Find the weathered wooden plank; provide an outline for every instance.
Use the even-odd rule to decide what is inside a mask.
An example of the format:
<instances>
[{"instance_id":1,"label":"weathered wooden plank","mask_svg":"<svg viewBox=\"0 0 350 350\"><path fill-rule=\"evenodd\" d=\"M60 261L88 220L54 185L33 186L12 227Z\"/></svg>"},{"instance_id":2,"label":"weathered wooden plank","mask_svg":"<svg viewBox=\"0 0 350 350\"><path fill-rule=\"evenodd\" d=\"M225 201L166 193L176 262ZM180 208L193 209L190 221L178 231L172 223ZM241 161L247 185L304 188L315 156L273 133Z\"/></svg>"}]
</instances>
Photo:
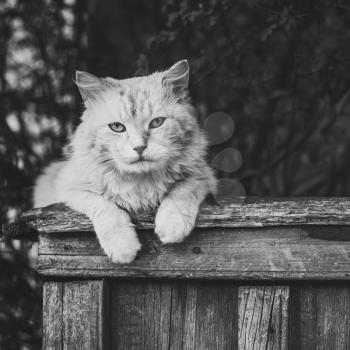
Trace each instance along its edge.
<instances>
[{"instance_id":1,"label":"weathered wooden plank","mask_svg":"<svg viewBox=\"0 0 350 350\"><path fill-rule=\"evenodd\" d=\"M238 347L239 350L287 350L288 346L288 329L289 287L285 286L256 286L252 287L246 286L238 289L239 310Z\"/></svg>"},{"instance_id":2,"label":"weathered wooden plank","mask_svg":"<svg viewBox=\"0 0 350 350\"><path fill-rule=\"evenodd\" d=\"M49 281L43 283L43 329L42 338L43 350L62 350L63 323L63 282L53 282Z\"/></svg>"},{"instance_id":3,"label":"weathered wooden plank","mask_svg":"<svg viewBox=\"0 0 350 350\"><path fill-rule=\"evenodd\" d=\"M74 232L70 233L60 233L42 234L40 235L39 254L44 255L50 255L54 254L61 255L105 255L94 233L90 232ZM149 232L146 232L147 237L149 237ZM160 246L159 242L155 243ZM152 239L150 236L150 240Z\"/></svg>"},{"instance_id":4,"label":"weathered wooden plank","mask_svg":"<svg viewBox=\"0 0 350 350\"><path fill-rule=\"evenodd\" d=\"M290 339L290 349L307 350L316 350L317 340L316 336L317 332L317 321L316 288L309 286L300 286L296 287L292 287L290 293L290 303L291 307L290 314L291 334Z\"/></svg>"},{"instance_id":5,"label":"weathered wooden plank","mask_svg":"<svg viewBox=\"0 0 350 350\"><path fill-rule=\"evenodd\" d=\"M196 344L197 298L198 285L195 281L184 282L180 282L173 284L172 293L172 309L171 320L170 343L170 350L175 350L180 349L187 350L196 349Z\"/></svg>"},{"instance_id":6,"label":"weathered wooden plank","mask_svg":"<svg viewBox=\"0 0 350 350\"><path fill-rule=\"evenodd\" d=\"M173 285L170 345L171 350L181 349L188 350L227 350L237 349L237 290L231 282L203 282L188 281L177 283Z\"/></svg>"},{"instance_id":7,"label":"weathered wooden plank","mask_svg":"<svg viewBox=\"0 0 350 350\"><path fill-rule=\"evenodd\" d=\"M330 287L326 288L320 288L317 293L317 335L318 343L317 350L326 350L330 349L335 350L344 350L350 348L350 292L349 288L343 288Z\"/></svg>"},{"instance_id":8,"label":"weathered wooden plank","mask_svg":"<svg viewBox=\"0 0 350 350\"><path fill-rule=\"evenodd\" d=\"M93 349L100 350L108 348L108 344L109 340L107 320L108 314L108 308L105 303L108 302L108 297L104 297L107 292L106 282L102 280L96 280L94 281L84 281L64 282L63 289L63 334L62 339L63 345L63 349L67 350L74 349Z\"/></svg>"},{"instance_id":9,"label":"weathered wooden plank","mask_svg":"<svg viewBox=\"0 0 350 350\"><path fill-rule=\"evenodd\" d=\"M292 288L291 293L291 349L310 350L346 350L350 349L350 288L349 284L336 284L333 286L301 286Z\"/></svg>"},{"instance_id":10,"label":"weathered wooden plank","mask_svg":"<svg viewBox=\"0 0 350 350\"><path fill-rule=\"evenodd\" d=\"M204 278L254 280L350 280L350 227L299 226L290 227L211 229L198 229L180 244L162 245L150 231L142 231L139 236L144 246L137 259L129 265L118 265L113 263L102 251L93 233L79 234L41 234L40 239L38 269L42 274L50 276L68 276L151 277Z\"/></svg>"},{"instance_id":11,"label":"weathered wooden plank","mask_svg":"<svg viewBox=\"0 0 350 350\"><path fill-rule=\"evenodd\" d=\"M111 295L112 299L111 331L112 339L112 348L120 350L161 349L169 349L169 338L171 303L171 286L170 282L165 282L149 281L145 282L131 281L121 281L114 281Z\"/></svg>"},{"instance_id":12,"label":"weathered wooden plank","mask_svg":"<svg viewBox=\"0 0 350 350\"><path fill-rule=\"evenodd\" d=\"M203 203L197 221L197 227L256 227L290 225L350 225L350 198L296 198L292 199L274 198L243 198L245 199L222 202L215 204ZM3 230L5 235L11 238L16 238L26 237L31 240L36 232L60 232L93 231L92 223L87 217L68 208L62 204L56 204L44 208L34 209L26 213L14 224L5 225ZM139 215L134 221L139 229L153 229L154 215Z\"/></svg>"},{"instance_id":13,"label":"weathered wooden plank","mask_svg":"<svg viewBox=\"0 0 350 350\"><path fill-rule=\"evenodd\" d=\"M237 297L236 288L229 282L221 283L188 281L176 283L165 281L138 281L120 280L113 282L112 294L112 314L111 323L112 347L121 350L157 349L186 350L236 350L237 316Z\"/></svg>"}]
</instances>

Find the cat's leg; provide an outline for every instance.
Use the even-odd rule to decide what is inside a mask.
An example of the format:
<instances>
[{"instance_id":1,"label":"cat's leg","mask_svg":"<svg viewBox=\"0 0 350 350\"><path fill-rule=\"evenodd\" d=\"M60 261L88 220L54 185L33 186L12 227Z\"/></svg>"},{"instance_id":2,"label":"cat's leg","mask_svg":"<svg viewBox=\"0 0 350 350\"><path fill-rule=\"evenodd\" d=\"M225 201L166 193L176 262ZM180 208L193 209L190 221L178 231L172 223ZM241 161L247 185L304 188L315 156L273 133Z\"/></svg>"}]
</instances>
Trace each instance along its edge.
<instances>
[{"instance_id":1,"label":"cat's leg","mask_svg":"<svg viewBox=\"0 0 350 350\"><path fill-rule=\"evenodd\" d=\"M170 243L181 242L187 236L188 236L194 227L200 204L204 200L210 189L210 185L207 181L192 179L190 179L185 182L178 184L161 203L155 219L155 232L163 243Z\"/></svg>"},{"instance_id":2,"label":"cat's leg","mask_svg":"<svg viewBox=\"0 0 350 350\"><path fill-rule=\"evenodd\" d=\"M127 212L121 209L111 202L100 196L87 191L74 190L66 193L61 196L63 201L72 208L87 215L91 219L101 246L107 255L116 263L129 263L134 260L138 251L141 247L140 243L133 225Z\"/></svg>"}]
</instances>

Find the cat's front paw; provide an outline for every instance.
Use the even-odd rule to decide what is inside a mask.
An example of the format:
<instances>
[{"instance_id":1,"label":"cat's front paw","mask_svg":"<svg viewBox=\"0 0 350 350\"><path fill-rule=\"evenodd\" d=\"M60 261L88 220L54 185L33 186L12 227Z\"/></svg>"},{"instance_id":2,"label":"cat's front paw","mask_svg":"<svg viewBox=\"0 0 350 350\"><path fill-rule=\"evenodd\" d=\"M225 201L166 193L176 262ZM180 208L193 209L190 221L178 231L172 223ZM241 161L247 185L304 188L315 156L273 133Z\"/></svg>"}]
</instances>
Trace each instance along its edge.
<instances>
[{"instance_id":1,"label":"cat's front paw","mask_svg":"<svg viewBox=\"0 0 350 350\"><path fill-rule=\"evenodd\" d=\"M180 202L174 202L170 200L166 200L166 201L162 203L158 210L155 220L155 231L158 236L163 243L177 243L183 241L190 233L194 227L196 218L198 211L198 207L194 206L188 206L184 202L182 206Z\"/></svg>"},{"instance_id":2,"label":"cat's front paw","mask_svg":"<svg viewBox=\"0 0 350 350\"><path fill-rule=\"evenodd\" d=\"M124 227L114 227L110 233L98 234L100 243L107 256L111 258L114 263L131 263L135 258L141 246L134 228L132 227L126 226Z\"/></svg>"}]
</instances>

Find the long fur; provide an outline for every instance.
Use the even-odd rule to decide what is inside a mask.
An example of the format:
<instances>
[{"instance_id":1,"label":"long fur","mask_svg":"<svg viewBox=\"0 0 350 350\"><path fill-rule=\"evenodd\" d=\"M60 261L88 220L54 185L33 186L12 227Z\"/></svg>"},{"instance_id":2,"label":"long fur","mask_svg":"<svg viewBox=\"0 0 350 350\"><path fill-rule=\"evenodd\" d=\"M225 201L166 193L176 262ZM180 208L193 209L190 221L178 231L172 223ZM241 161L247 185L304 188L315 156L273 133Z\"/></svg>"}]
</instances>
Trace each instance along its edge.
<instances>
[{"instance_id":1,"label":"long fur","mask_svg":"<svg viewBox=\"0 0 350 350\"><path fill-rule=\"evenodd\" d=\"M179 64L176 69L155 73L149 76L120 80L109 78L103 79L103 86L90 85L96 90L82 91L86 86L79 87L83 95L87 96L86 109L82 116L82 120L70 142L70 153L65 161L52 163L38 179L34 194L34 206L43 206L56 202L65 202L74 209L84 213L91 218L101 245L114 262L125 263L131 262L135 257L140 245L128 213L144 211L157 211L155 222L156 232L164 243L178 242L184 239L193 228L200 204L208 193L215 190L216 182L211 169L205 161L206 147L206 139L197 122L194 109L189 102L185 86L174 86L166 81L167 74L172 76L179 71ZM140 144L145 144L144 157L150 161L144 162L136 162L138 156L134 149ZM165 123L158 128L149 129L149 122L156 117L165 117ZM122 133L113 132L107 124L119 122L126 126L126 131Z\"/></svg>"}]
</instances>

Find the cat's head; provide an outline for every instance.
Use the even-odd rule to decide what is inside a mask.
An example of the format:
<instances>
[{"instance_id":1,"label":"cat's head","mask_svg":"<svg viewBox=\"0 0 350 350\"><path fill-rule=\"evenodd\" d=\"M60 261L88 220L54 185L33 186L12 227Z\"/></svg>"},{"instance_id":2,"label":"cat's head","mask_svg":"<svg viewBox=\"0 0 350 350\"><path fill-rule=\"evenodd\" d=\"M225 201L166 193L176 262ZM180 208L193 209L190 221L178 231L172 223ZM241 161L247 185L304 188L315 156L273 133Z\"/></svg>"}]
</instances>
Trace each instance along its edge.
<instances>
[{"instance_id":1,"label":"cat's head","mask_svg":"<svg viewBox=\"0 0 350 350\"><path fill-rule=\"evenodd\" d=\"M88 130L89 146L92 153L103 163L107 163L117 168L119 172L130 173L143 173L163 168L176 159L180 159L198 133L198 126L193 109L189 103L188 93L189 67L187 60L183 60L178 62L166 71L154 73L148 76L120 80L109 78L99 78L87 73L78 71L76 75L76 82L86 107L82 120Z\"/></svg>"}]
</instances>

